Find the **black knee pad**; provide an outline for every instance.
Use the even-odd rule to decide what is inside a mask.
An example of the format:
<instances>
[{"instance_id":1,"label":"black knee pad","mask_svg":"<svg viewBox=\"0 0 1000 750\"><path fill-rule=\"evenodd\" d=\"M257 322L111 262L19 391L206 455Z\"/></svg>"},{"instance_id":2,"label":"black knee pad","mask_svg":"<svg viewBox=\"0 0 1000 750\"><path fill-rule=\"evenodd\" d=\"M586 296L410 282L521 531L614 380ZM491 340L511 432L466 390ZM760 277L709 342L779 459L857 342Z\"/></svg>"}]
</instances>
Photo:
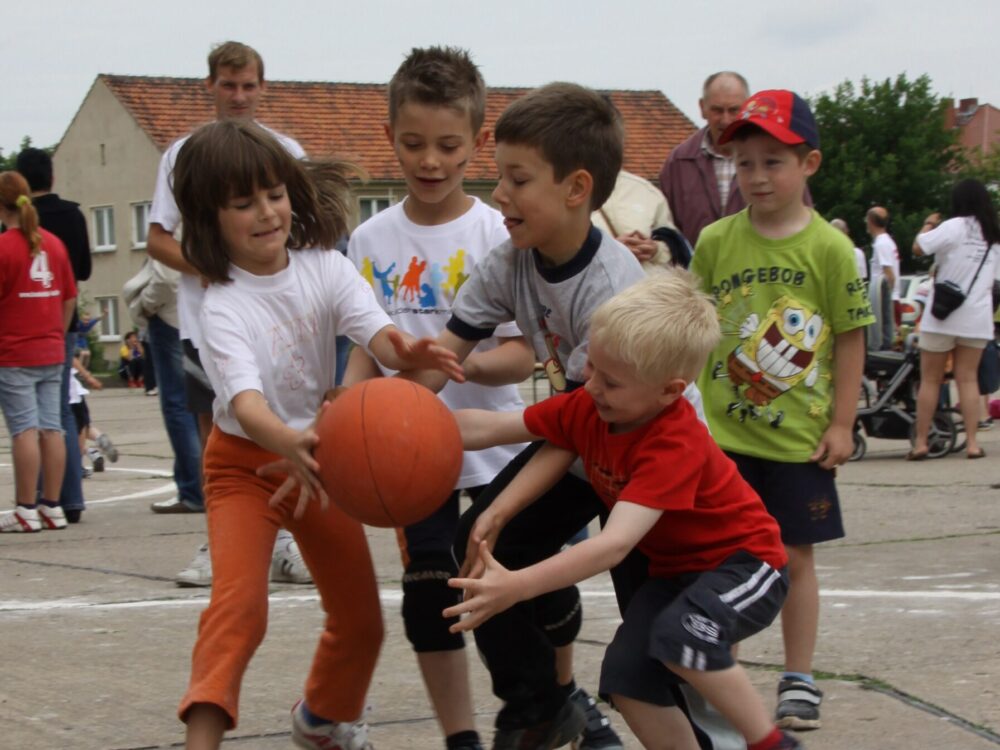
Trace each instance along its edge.
<instances>
[{"instance_id":1,"label":"black knee pad","mask_svg":"<svg viewBox=\"0 0 1000 750\"><path fill-rule=\"evenodd\" d=\"M416 652L427 652L456 650L464 647L464 640L461 634L450 633L448 627L457 622L458 617L445 619L441 614L444 609L461 602L461 590L449 588L446 581L457 574L457 568L452 557L443 555L439 557L412 560L405 570L402 582L403 597L402 613L406 636Z\"/></svg>"},{"instance_id":2,"label":"black knee pad","mask_svg":"<svg viewBox=\"0 0 1000 750\"><path fill-rule=\"evenodd\" d=\"M553 647L559 647L571 644L579 633L582 623L582 606L579 590L575 585L539 596L535 603L537 625L542 628Z\"/></svg>"}]
</instances>

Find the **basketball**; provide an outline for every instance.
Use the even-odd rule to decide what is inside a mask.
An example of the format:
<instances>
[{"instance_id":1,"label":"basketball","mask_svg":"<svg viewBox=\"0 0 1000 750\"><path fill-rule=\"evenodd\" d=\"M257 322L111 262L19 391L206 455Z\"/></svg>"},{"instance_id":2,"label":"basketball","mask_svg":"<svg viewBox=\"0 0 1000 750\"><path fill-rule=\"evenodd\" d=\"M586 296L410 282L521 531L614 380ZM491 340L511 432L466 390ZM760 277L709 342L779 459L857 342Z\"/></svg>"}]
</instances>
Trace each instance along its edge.
<instances>
[{"instance_id":1,"label":"basketball","mask_svg":"<svg viewBox=\"0 0 1000 750\"><path fill-rule=\"evenodd\" d=\"M413 382L393 377L365 381L350 387L324 410L316 426L319 442L313 454L320 467L319 476L330 499L345 512L364 524L380 527L408 526L429 516L443 504L453 490L459 476L463 458L460 432L452 413L430 390Z\"/></svg>"}]
</instances>

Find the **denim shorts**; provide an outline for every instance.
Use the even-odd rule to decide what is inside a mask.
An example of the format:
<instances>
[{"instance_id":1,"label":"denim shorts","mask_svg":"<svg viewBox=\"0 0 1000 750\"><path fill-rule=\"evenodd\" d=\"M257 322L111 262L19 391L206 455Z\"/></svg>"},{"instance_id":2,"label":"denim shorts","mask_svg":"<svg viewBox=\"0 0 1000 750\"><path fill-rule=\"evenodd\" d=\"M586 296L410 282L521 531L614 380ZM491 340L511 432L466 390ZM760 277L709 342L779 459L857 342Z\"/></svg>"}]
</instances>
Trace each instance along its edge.
<instances>
[{"instance_id":1,"label":"denim shorts","mask_svg":"<svg viewBox=\"0 0 1000 750\"><path fill-rule=\"evenodd\" d=\"M31 428L63 433L61 422L61 383L64 364L60 363L54 365L31 367L0 367L0 404L11 438Z\"/></svg>"}]
</instances>

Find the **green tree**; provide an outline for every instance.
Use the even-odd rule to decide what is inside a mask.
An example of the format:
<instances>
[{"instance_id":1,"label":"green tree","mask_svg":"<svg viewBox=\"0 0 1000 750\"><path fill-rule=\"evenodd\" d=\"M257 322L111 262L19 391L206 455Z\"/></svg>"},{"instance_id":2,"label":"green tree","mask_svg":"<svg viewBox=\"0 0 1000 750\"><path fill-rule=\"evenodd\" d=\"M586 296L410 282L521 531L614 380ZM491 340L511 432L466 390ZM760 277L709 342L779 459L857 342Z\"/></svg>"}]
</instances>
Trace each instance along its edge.
<instances>
[{"instance_id":1,"label":"green tree","mask_svg":"<svg viewBox=\"0 0 1000 750\"><path fill-rule=\"evenodd\" d=\"M15 151L8 155L4 155L1 147L0 150L0 171L9 170L14 170L16 167L16 160L19 153L23 150L32 146L33 142L30 136L24 136L17 151ZM54 146L43 149L51 154L54 153L55 147Z\"/></svg>"},{"instance_id":2,"label":"green tree","mask_svg":"<svg viewBox=\"0 0 1000 750\"><path fill-rule=\"evenodd\" d=\"M812 102L820 135L824 164L811 180L810 187L817 209L827 218L839 217L847 221L857 245L868 244L864 216L870 206L883 205L890 211L890 231L899 248L904 272L927 266L926 259L913 259L911 252L913 240L928 212L946 208L948 191L955 178L952 166L959 155L956 132L945 127L945 118L952 101L933 94L930 78L925 74L912 81L901 73L897 78L876 82L863 78L858 88L850 80L839 84L831 94L822 94Z\"/></svg>"}]
</instances>

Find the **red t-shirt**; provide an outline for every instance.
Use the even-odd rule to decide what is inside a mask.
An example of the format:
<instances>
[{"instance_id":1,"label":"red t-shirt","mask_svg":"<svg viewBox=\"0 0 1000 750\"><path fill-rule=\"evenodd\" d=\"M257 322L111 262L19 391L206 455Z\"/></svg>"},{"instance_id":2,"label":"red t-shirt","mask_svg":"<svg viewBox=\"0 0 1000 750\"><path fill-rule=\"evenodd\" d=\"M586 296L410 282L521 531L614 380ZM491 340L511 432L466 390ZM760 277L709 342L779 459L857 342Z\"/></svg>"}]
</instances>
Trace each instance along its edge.
<instances>
[{"instance_id":1,"label":"red t-shirt","mask_svg":"<svg viewBox=\"0 0 1000 750\"><path fill-rule=\"evenodd\" d=\"M650 576L672 577L682 573L713 570L731 555L744 550L777 569L788 563L778 526L752 488L742 479L734 463L721 451L686 399L680 398L652 421L628 433L613 434L598 414L589 393L580 388L571 393L555 396L525 410L525 427L558 447L579 453L593 488L610 509L620 499L665 512L638 545L639 549L649 558Z\"/></svg>"},{"instance_id":2,"label":"red t-shirt","mask_svg":"<svg viewBox=\"0 0 1000 750\"><path fill-rule=\"evenodd\" d=\"M64 363L65 357L63 303L77 296L75 280L67 252L61 240L41 228L42 242L38 255L31 257L27 240L19 229L11 229L0 235L0 367L33 367Z\"/></svg>"}]
</instances>

